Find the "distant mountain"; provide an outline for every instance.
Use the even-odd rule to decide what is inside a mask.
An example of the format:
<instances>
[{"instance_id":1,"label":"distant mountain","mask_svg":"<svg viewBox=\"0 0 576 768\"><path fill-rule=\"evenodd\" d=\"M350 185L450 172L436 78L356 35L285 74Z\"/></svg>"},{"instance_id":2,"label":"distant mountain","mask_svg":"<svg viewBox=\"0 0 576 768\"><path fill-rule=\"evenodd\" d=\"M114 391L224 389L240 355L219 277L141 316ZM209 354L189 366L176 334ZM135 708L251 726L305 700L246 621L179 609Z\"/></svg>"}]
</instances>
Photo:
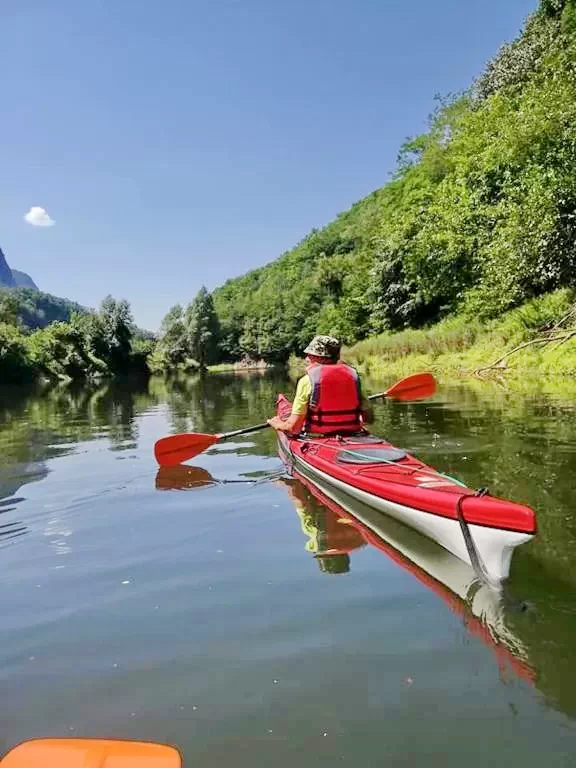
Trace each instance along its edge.
<instances>
[{"instance_id":1,"label":"distant mountain","mask_svg":"<svg viewBox=\"0 0 576 768\"><path fill-rule=\"evenodd\" d=\"M0 248L0 287L9 288L13 288L17 287L28 288L38 291L39 289L33 280L28 274L15 269L11 269L2 250Z\"/></svg>"},{"instance_id":2,"label":"distant mountain","mask_svg":"<svg viewBox=\"0 0 576 768\"><path fill-rule=\"evenodd\" d=\"M18 270L10 269L4 254L0 248L0 290L9 289L18 302L18 315L23 327L30 329L42 328L55 321L68 321L72 313L84 314L88 312L87 308L66 299L41 292L36 284L28 274Z\"/></svg>"},{"instance_id":3,"label":"distant mountain","mask_svg":"<svg viewBox=\"0 0 576 768\"><path fill-rule=\"evenodd\" d=\"M11 270L1 249L0 250L0 286L5 287L11 288L16 286L16 282L14 278Z\"/></svg>"},{"instance_id":4,"label":"distant mountain","mask_svg":"<svg viewBox=\"0 0 576 768\"><path fill-rule=\"evenodd\" d=\"M15 269L11 270L16 287L30 288L35 290L39 290L39 288L28 274Z\"/></svg>"}]
</instances>

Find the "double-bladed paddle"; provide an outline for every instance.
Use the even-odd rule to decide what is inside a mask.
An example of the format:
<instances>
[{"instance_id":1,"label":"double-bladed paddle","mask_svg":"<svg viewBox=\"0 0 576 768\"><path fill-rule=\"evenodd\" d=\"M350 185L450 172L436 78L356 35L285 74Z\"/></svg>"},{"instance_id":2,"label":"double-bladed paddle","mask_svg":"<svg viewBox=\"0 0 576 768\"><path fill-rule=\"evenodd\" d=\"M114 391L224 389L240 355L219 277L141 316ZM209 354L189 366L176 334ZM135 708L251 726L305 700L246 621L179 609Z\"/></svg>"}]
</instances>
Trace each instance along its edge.
<instances>
[{"instance_id":1,"label":"double-bladed paddle","mask_svg":"<svg viewBox=\"0 0 576 768\"><path fill-rule=\"evenodd\" d=\"M160 466L173 466L181 463L201 453L216 443L238 436L255 432L269 427L268 423L261 424L221 434L187 433L169 436L156 441L154 448L155 457ZM422 373L409 376L397 382L385 391L368 397L369 401L384 397L389 397L402 400L413 400L422 399L430 396L435 392L436 386L435 380L431 373Z\"/></svg>"}]
</instances>

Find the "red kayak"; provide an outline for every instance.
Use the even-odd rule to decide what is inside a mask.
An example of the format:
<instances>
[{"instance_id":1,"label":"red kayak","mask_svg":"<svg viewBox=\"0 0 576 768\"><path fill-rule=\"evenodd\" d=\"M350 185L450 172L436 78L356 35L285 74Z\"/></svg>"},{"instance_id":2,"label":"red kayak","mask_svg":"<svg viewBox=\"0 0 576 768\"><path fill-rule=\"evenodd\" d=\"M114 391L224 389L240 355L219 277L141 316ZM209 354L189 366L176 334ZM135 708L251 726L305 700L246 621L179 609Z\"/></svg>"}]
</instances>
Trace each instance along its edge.
<instances>
[{"instance_id":1,"label":"red kayak","mask_svg":"<svg viewBox=\"0 0 576 768\"><path fill-rule=\"evenodd\" d=\"M330 496L330 488L346 491L349 495L421 532L476 569L480 569L491 582L498 584L508 577L512 555L516 547L532 539L536 532L536 515L530 507L470 489L382 439L369 434L329 437L291 436L284 432L278 432L281 451L298 472L311 481L320 483L324 493ZM285 419L290 412L291 403L283 394L277 400L277 414Z\"/></svg>"}]
</instances>

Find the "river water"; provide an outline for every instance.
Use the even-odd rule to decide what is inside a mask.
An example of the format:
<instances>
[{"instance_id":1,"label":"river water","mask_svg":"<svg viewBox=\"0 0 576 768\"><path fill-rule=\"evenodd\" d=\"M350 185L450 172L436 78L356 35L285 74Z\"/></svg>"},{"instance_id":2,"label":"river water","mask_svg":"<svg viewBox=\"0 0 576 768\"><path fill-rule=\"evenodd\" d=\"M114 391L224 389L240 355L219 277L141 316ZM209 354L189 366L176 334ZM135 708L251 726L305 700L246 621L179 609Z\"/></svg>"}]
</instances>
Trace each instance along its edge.
<instances>
[{"instance_id":1,"label":"river water","mask_svg":"<svg viewBox=\"0 0 576 768\"><path fill-rule=\"evenodd\" d=\"M428 402L388 402L378 406L375 431L473 487L488 486L492 493L530 504L538 511L539 535L515 553L509 585L500 599L472 580L463 565L423 538L383 519L373 524L371 533L322 500L283 472L271 430L216 446L190 462L190 468L158 473L152 451L155 439L176 431L224 431L258 423L273 412L276 392L294 387L280 375L256 373L73 389L64 387L41 393L0 392L0 686L0 749L30 737L65 735L151 739L178 745L188 766L262 766L313 768L346 764L357 766L572 766L576 747L576 521L574 496L576 461L576 386L566 380L514 394L495 384L443 385Z\"/></svg>"}]
</instances>

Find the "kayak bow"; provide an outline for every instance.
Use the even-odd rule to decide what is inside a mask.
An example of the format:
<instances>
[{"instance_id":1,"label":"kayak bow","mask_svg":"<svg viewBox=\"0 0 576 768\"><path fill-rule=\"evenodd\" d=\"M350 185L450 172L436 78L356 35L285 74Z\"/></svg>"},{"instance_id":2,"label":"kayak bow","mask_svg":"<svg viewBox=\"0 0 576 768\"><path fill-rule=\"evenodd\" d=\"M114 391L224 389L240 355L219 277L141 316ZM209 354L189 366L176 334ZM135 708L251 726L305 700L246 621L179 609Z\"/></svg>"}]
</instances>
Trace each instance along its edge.
<instances>
[{"instance_id":1,"label":"kayak bow","mask_svg":"<svg viewBox=\"0 0 576 768\"><path fill-rule=\"evenodd\" d=\"M26 741L12 748L0 761L1 768L103 768L107 766L117 768L182 768L181 754L175 747L157 743L107 739L55 738L51 739L40 738Z\"/></svg>"}]
</instances>

